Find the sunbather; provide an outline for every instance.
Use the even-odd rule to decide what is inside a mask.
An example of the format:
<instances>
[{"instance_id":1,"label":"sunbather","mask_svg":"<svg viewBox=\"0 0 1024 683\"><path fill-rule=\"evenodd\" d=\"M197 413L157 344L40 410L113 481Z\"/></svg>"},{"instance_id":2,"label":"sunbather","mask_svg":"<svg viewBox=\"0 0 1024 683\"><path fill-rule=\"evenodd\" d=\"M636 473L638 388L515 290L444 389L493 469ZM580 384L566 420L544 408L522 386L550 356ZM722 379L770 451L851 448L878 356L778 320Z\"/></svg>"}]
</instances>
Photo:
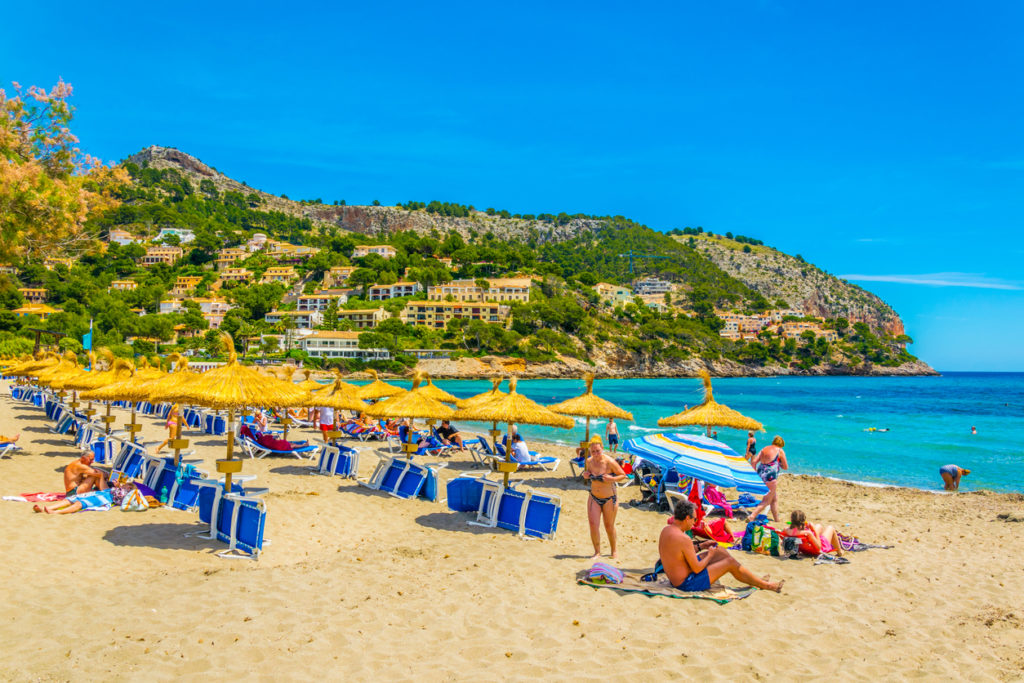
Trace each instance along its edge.
<instances>
[{"instance_id":1,"label":"sunbather","mask_svg":"<svg viewBox=\"0 0 1024 683\"><path fill-rule=\"evenodd\" d=\"M694 504L688 501L681 501L676 504L672 520L662 531L659 538L659 554L661 566L673 586L682 591L707 591L712 584L727 573L743 583L762 589L780 592L784 581L771 582L769 576L759 577L743 566L725 549L720 547L713 541L702 543L701 547L706 549L699 553L692 539L686 534L696 522L696 510Z\"/></svg>"},{"instance_id":2,"label":"sunbather","mask_svg":"<svg viewBox=\"0 0 1024 683\"><path fill-rule=\"evenodd\" d=\"M615 525L618 507L616 483L627 478L622 468L614 459L603 452L600 437L595 435L591 440L588 448L589 452L582 477L590 483L591 489L588 499L588 518L591 537L595 553L593 559L599 558L601 545L600 530L602 519L609 539L612 559L617 559L617 539Z\"/></svg>"},{"instance_id":3,"label":"sunbather","mask_svg":"<svg viewBox=\"0 0 1024 683\"><path fill-rule=\"evenodd\" d=\"M41 506L37 504L33 506L33 510L38 513L43 512L47 514L70 514L85 510L99 508L113 504L112 494L113 490L108 488L104 490L91 492L65 498L65 500L50 506Z\"/></svg>"},{"instance_id":4,"label":"sunbather","mask_svg":"<svg viewBox=\"0 0 1024 683\"><path fill-rule=\"evenodd\" d=\"M0 446L11 444L15 444L19 440L21 435L20 436L20 432L13 437L8 437L0 435Z\"/></svg>"},{"instance_id":5,"label":"sunbather","mask_svg":"<svg viewBox=\"0 0 1024 683\"><path fill-rule=\"evenodd\" d=\"M838 556L842 556L843 552L838 534L833 526L824 526L807 522L805 513L800 510L794 510L791 514L790 528L784 532L785 536L801 538L800 552L810 555L818 555L825 553L835 552Z\"/></svg>"},{"instance_id":6,"label":"sunbather","mask_svg":"<svg viewBox=\"0 0 1024 683\"><path fill-rule=\"evenodd\" d=\"M91 467L95 456L91 453L86 453L66 466L64 470L64 488L68 497L86 493L95 490L104 490L108 488L107 473Z\"/></svg>"}]
</instances>

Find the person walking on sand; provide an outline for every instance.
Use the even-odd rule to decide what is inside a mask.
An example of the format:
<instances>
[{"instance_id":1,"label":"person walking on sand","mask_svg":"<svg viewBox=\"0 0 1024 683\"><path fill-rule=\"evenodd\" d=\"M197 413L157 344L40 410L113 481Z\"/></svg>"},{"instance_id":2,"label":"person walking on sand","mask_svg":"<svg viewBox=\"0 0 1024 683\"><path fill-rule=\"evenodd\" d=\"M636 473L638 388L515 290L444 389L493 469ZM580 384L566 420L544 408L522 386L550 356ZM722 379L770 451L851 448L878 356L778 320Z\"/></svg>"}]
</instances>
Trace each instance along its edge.
<instances>
[{"instance_id":1,"label":"person walking on sand","mask_svg":"<svg viewBox=\"0 0 1024 683\"><path fill-rule=\"evenodd\" d=\"M749 431L748 434L745 456L748 462L752 462L757 453L755 436L753 431Z\"/></svg>"},{"instance_id":2,"label":"person walking on sand","mask_svg":"<svg viewBox=\"0 0 1024 683\"><path fill-rule=\"evenodd\" d=\"M167 438L154 450L154 455L158 454L175 438L176 428L179 423L184 424L179 404L173 404L165 422L165 427L168 432Z\"/></svg>"},{"instance_id":3,"label":"person walking on sand","mask_svg":"<svg viewBox=\"0 0 1024 683\"><path fill-rule=\"evenodd\" d=\"M958 491L961 477L969 475L971 471L960 467L954 464L949 464L940 468L939 471L944 484L944 489L948 491Z\"/></svg>"},{"instance_id":4,"label":"person walking on sand","mask_svg":"<svg viewBox=\"0 0 1024 683\"><path fill-rule=\"evenodd\" d=\"M759 577L743 566L724 548L710 544L701 557L687 533L696 522L696 507L691 501L680 501L675 506L673 516L662 530L659 539L659 551L660 569L664 571L672 586L683 591L705 591L727 572L742 583L761 589L781 592L784 581L770 582L770 576Z\"/></svg>"},{"instance_id":5,"label":"person walking on sand","mask_svg":"<svg viewBox=\"0 0 1024 683\"><path fill-rule=\"evenodd\" d=\"M619 441L619 433L614 418L609 418L606 428L606 437L608 445L612 453L617 453L617 449Z\"/></svg>"},{"instance_id":6,"label":"person walking on sand","mask_svg":"<svg viewBox=\"0 0 1024 683\"><path fill-rule=\"evenodd\" d=\"M618 508L616 483L627 478L624 471L614 458L609 457L603 451L599 436L593 436L588 447L588 455L582 477L591 484L587 502L588 518L591 538L594 549L593 559L599 559L601 546L600 530L602 519L609 541L612 559L617 559L617 541L615 522Z\"/></svg>"},{"instance_id":7,"label":"person walking on sand","mask_svg":"<svg viewBox=\"0 0 1024 683\"><path fill-rule=\"evenodd\" d=\"M777 492L777 480L781 470L788 470L788 465L785 453L783 449L784 441L781 436L776 435L771 444L760 451L751 462L758 474L769 490L762 500L750 515L750 519L755 519L763 509L770 506L773 519L776 523L780 521L778 509Z\"/></svg>"}]
</instances>

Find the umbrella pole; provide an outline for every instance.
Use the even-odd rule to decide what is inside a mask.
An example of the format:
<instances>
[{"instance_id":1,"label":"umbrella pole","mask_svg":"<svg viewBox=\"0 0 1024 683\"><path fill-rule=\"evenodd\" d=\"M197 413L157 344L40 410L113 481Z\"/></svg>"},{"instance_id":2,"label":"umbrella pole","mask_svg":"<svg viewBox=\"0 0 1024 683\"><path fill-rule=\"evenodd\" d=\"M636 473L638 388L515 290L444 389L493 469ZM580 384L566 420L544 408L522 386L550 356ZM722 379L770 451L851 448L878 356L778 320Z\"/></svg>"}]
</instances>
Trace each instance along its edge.
<instances>
[{"instance_id":1,"label":"umbrella pole","mask_svg":"<svg viewBox=\"0 0 1024 683\"><path fill-rule=\"evenodd\" d=\"M135 401L131 401L131 419L129 429L131 436L132 443L136 443L136 436L137 426L135 420Z\"/></svg>"},{"instance_id":2,"label":"umbrella pole","mask_svg":"<svg viewBox=\"0 0 1024 683\"><path fill-rule=\"evenodd\" d=\"M234 437L234 409L228 409L227 450L227 455L226 459L218 460L216 464L217 471L225 474L225 493L231 493L232 487L232 475L236 473L240 473L242 469L242 462L233 459Z\"/></svg>"},{"instance_id":3,"label":"umbrella pole","mask_svg":"<svg viewBox=\"0 0 1024 683\"><path fill-rule=\"evenodd\" d=\"M111 402L107 400L106 405L105 426L106 434L109 435L110 431L111 417L110 410Z\"/></svg>"},{"instance_id":4,"label":"umbrella pole","mask_svg":"<svg viewBox=\"0 0 1024 683\"><path fill-rule=\"evenodd\" d=\"M508 437L505 452L505 459L506 463L511 463L511 452L513 444L512 441L512 424L511 421L508 425ZM506 466L503 478L503 487L508 488L510 473L510 468Z\"/></svg>"}]
</instances>

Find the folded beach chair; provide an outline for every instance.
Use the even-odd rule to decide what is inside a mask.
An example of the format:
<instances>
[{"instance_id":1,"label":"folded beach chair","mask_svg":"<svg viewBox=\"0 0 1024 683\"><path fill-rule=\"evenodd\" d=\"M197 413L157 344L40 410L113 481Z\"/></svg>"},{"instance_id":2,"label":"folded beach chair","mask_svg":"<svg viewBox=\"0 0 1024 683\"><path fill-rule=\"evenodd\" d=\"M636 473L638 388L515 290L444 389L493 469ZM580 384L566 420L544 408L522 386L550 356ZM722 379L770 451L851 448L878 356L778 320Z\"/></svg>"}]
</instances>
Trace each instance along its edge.
<instances>
[{"instance_id":1,"label":"folded beach chair","mask_svg":"<svg viewBox=\"0 0 1024 683\"><path fill-rule=\"evenodd\" d=\"M219 518L216 529L216 538L229 544L228 550L217 553L218 557L229 559L247 559L258 560L264 543L269 543L264 537L267 506L262 498L231 493L223 496Z\"/></svg>"},{"instance_id":2,"label":"folded beach chair","mask_svg":"<svg viewBox=\"0 0 1024 683\"><path fill-rule=\"evenodd\" d=\"M169 507L184 511L192 511L198 504L200 486L196 483L207 478L206 473L196 469L190 464L181 466L174 473L175 477L166 502Z\"/></svg>"},{"instance_id":3,"label":"folded beach chair","mask_svg":"<svg viewBox=\"0 0 1024 683\"><path fill-rule=\"evenodd\" d=\"M190 483L198 489L195 504L202 529L186 533L185 536L194 536L214 540L217 536L217 525L220 520L223 499L226 495L224 490L225 482L212 479L192 479ZM245 488L244 484L255 479L255 475L235 475L233 483L231 493L248 496L258 496L266 493L270 490L266 488Z\"/></svg>"},{"instance_id":4,"label":"folded beach chair","mask_svg":"<svg viewBox=\"0 0 1024 683\"><path fill-rule=\"evenodd\" d=\"M559 497L536 493L531 487L508 487L502 493L497 512L497 527L514 531L521 537L527 537L549 539L554 537L559 519L561 502Z\"/></svg>"},{"instance_id":5,"label":"folded beach chair","mask_svg":"<svg viewBox=\"0 0 1024 683\"><path fill-rule=\"evenodd\" d=\"M324 445L318 448L320 453L318 465L309 467L312 474L331 475L337 475L345 477L355 478L358 469L359 453L357 449L342 446Z\"/></svg>"}]
</instances>

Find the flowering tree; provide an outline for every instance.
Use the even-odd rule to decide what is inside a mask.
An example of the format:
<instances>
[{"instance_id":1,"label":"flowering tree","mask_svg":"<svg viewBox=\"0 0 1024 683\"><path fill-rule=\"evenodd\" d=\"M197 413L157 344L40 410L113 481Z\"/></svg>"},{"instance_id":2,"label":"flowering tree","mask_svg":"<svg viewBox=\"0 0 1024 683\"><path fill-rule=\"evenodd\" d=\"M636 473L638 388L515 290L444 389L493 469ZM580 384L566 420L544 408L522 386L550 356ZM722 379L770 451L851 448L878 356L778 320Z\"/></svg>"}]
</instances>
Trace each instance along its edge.
<instances>
[{"instance_id":1,"label":"flowering tree","mask_svg":"<svg viewBox=\"0 0 1024 683\"><path fill-rule=\"evenodd\" d=\"M33 261L47 256L74 254L86 249L95 238L85 226L90 216L117 205L118 201L111 193L129 178L123 169L104 166L100 161L80 151L77 139L68 128L74 109L67 103L73 88L61 80L49 92L35 86L24 89L16 82L11 96L0 88L0 261L9 261L17 256Z\"/></svg>"}]
</instances>

